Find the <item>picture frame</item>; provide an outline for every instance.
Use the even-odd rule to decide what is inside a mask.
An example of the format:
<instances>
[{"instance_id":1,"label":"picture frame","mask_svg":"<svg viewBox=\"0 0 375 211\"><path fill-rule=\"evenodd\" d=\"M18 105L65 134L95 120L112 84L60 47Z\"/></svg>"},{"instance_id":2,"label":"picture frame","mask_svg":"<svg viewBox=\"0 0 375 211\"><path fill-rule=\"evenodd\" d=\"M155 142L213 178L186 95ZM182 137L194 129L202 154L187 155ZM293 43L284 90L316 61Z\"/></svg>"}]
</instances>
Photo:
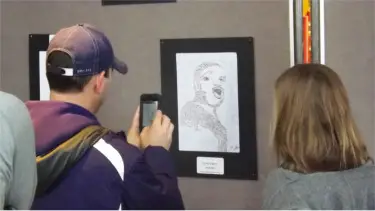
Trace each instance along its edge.
<instances>
[{"instance_id":1,"label":"picture frame","mask_svg":"<svg viewBox=\"0 0 375 211\"><path fill-rule=\"evenodd\" d=\"M164 3L173 3L178 1L176 0L102 0L102 6L119 5L126 5L143 4L147 4Z\"/></svg>"},{"instance_id":2,"label":"picture frame","mask_svg":"<svg viewBox=\"0 0 375 211\"><path fill-rule=\"evenodd\" d=\"M204 38L182 39L160 39L161 79L161 86L163 101L161 106L164 113L168 115L175 126L172 145L170 150L175 160L178 176L185 177L220 178L229 179L254 180L258 179L255 102L255 84L254 39L250 37L235 37L231 38ZM237 140L238 148L229 148L229 144L235 145L234 140ZM237 137L229 134L234 134L237 130ZM226 104L226 109L219 111ZM233 119L237 116L237 124ZM191 89L190 95L186 90ZM209 112L212 107L214 112ZM231 81L231 85L227 85Z\"/></svg>"},{"instance_id":3,"label":"picture frame","mask_svg":"<svg viewBox=\"0 0 375 211\"><path fill-rule=\"evenodd\" d=\"M44 68L45 61L45 57L48 46L50 41L54 35L52 34L29 34L29 80L30 100L49 100L49 86L46 78L45 67Z\"/></svg>"}]
</instances>

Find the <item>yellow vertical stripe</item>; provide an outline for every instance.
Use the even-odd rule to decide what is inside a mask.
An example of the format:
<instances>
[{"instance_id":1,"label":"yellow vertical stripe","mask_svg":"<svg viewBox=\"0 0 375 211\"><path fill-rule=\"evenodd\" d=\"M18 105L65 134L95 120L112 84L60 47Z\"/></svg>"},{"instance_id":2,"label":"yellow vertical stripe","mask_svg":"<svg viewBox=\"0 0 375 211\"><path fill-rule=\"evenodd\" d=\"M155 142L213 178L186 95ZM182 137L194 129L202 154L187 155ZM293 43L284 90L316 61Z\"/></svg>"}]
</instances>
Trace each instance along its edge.
<instances>
[{"instance_id":1,"label":"yellow vertical stripe","mask_svg":"<svg viewBox=\"0 0 375 211\"><path fill-rule=\"evenodd\" d=\"M310 0L303 0L303 16L306 16L307 14L310 10Z\"/></svg>"}]
</instances>

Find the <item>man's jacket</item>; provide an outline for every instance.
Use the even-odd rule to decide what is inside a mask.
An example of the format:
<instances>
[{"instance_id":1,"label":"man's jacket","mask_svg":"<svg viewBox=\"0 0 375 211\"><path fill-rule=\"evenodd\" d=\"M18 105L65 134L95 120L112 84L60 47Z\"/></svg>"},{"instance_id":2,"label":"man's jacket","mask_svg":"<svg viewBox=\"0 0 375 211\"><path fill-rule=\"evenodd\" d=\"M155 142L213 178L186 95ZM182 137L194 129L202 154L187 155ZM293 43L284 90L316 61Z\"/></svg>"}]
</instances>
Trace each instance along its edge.
<instances>
[{"instance_id":1,"label":"man's jacket","mask_svg":"<svg viewBox=\"0 0 375 211\"><path fill-rule=\"evenodd\" d=\"M35 199L32 208L40 210L55 209L65 210L76 209L100 209L104 210L115 209L184 209L172 160L168 151L161 147L149 147L143 151L127 143L125 134L112 132L102 127L94 115L82 107L68 103L52 101L31 101L26 103L34 125L36 140L36 150L38 166L38 185Z\"/></svg>"}]
</instances>

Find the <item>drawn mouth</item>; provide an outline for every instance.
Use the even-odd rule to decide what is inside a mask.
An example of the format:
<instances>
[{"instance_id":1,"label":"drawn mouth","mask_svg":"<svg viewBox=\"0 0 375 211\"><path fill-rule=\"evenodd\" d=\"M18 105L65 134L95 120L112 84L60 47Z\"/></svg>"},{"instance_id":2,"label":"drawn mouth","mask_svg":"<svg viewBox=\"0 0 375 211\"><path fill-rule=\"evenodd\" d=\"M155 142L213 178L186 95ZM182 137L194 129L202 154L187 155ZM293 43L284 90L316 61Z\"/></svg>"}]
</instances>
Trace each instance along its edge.
<instances>
[{"instance_id":1,"label":"drawn mouth","mask_svg":"<svg viewBox=\"0 0 375 211\"><path fill-rule=\"evenodd\" d=\"M223 88L218 86L214 87L213 87L212 91L215 98L220 99L222 99L224 92Z\"/></svg>"}]
</instances>

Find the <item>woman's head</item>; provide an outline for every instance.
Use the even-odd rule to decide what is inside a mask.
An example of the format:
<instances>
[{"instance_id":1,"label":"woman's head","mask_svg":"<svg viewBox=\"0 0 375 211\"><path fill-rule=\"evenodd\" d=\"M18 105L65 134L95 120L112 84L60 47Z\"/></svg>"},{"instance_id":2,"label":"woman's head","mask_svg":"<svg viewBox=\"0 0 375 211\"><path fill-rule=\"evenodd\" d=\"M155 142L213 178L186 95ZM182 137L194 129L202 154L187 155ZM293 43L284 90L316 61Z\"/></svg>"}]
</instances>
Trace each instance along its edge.
<instances>
[{"instance_id":1,"label":"woman's head","mask_svg":"<svg viewBox=\"0 0 375 211\"><path fill-rule=\"evenodd\" d=\"M361 165L367 162L370 158L353 119L346 90L338 75L334 71L328 67L320 64L299 64L285 71L277 80L275 85L273 139L275 149L282 166L287 169L305 173L309 173L323 171L335 171L353 168Z\"/></svg>"}]
</instances>

